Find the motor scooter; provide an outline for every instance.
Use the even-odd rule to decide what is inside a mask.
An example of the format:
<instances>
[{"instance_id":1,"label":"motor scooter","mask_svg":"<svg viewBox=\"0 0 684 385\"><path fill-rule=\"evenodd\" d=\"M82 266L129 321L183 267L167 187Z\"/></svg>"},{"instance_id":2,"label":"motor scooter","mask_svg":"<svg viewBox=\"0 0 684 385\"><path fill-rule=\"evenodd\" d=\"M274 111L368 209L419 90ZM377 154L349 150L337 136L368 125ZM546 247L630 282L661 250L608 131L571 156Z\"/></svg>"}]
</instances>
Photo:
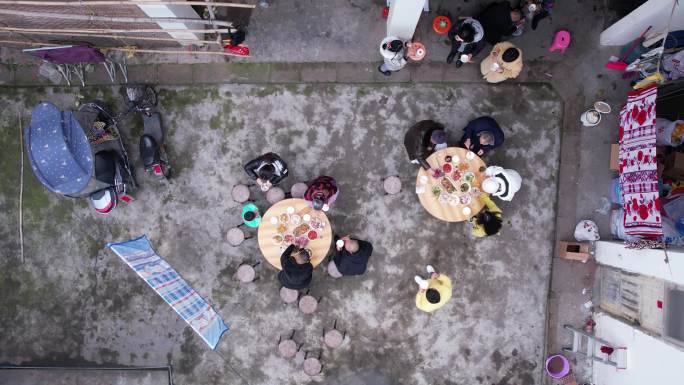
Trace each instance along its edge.
<instances>
[{"instance_id":1,"label":"motor scooter","mask_svg":"<svg viewBox=\"0 0 684 385\"><path fill-rule=\"evenodd\" d=\"M122 92L124 95L130 111L141 112L143 123L143 133L140 138L139 145L140 156L142 160L146 173L150 173L159 179L164 180L169 177L171 169L165 147L164 132L160 113L156 110L157 102L156 94L153 88L147 85L141 85L137 86L124 86Z\"/></svg>"}]
</instances>

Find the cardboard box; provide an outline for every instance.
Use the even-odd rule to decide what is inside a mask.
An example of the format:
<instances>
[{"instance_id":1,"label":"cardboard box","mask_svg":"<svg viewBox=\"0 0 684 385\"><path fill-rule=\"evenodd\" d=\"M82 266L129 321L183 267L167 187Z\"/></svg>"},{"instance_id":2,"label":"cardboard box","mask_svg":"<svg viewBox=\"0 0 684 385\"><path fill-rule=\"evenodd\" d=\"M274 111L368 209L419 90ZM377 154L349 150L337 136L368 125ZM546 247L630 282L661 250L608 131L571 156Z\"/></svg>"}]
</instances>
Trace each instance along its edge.
<instances>
[{"instance_id":1,"label":"cardboard box","mask_svg":"<svg viewBox=\"0 0 684 385\"><path fill-rule=\"evenodd\" d=\"M610 161L610 170L614 171L618 171L619 169L619 145L617 144L611 144Z\"/></svg>"},{"instance_id":2,"label":"cardboard box","mask_svg":"<svg viewBox=\"0 0 684 385\"><path fill-rule=\"evenodd\" d=\"M684 180L684 153L676 152L672 152L666 159L663 172L663 176L666 177L671 178L676 181L680 180Z\"/></svg>"},{"instance_id":3,"label":"cardboard box","mask_svg":"<svg viewBox=\"0 0 684 385\"><path fill-rule=\"evenodd\" d=\"M590 248L590 244L585 242L559 241L557 248L558 256L561 258L580 261L584 263L591 257Z\"/></svg>"}]
</instances>

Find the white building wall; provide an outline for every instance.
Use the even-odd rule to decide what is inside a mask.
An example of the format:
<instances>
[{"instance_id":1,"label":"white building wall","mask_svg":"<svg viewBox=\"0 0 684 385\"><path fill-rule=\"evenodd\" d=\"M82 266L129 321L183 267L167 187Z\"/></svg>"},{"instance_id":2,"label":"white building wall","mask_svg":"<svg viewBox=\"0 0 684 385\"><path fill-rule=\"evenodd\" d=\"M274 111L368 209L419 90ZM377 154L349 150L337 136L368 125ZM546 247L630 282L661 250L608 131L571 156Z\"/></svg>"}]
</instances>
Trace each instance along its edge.
<instances>
[{"instance_id":1,"label":"white building wall","mask_svg":"<svg viewBox=\"0 0 684 385\"><path fill-rule=\"evenodd\" d=\"M659 339L652 337L637 329L604 313L599 313L594 316L596 323L596 335L616 346L627 348L627 360L626 369L619 370L614 367L597 362L594 364L593 381L595 385L684 385L684 376L681 369L684 364L684 351Z\"/></svg>"},{"instance_id":2,"label":"white building wall","mask_svg":"<svg viewBox=\"0 0 684 385\"><path fill-rule=\"evenodd\" d=\"M426 0L391 0L390 11L387 23L387 32L388 36L393 36L398 37L404 40L411 40L415 32L416 27L424 6Z\"/></svg>"},{"instance_id":3,"label":"white building wall","mask_svg":"<svg viewBox=\"0 0 684 385\"><path fill-rule=\"evenodd\" d=\"M652 26L649 35L665 32L675 0L649 0L620 20L602 32L600 36L600 44L610 46L622 46L637 38L647 27ZM670 30L671 31L684 29L684 2L679 0L679 5L676 6L672 19Z\"/></svg>"},{"instance_id":4,"label":"white building wall","mask_svg":"<svg viewBox=\"0 0 684 385\"><path fill-rule=\"evenodd\" d=\"M152 18L183 18L200 19L199 16L191 6L187 5L137 5L147 15ZM157 24L163 29L201 29L204 27L200 24L176 23L166 23L158 22ZM202 34L189 32L169 32L169 35L178 39L201 40ZM191 43L182 43L186 45Z\"/></svg>"},{"instance_id":5,"label":"white building wall","mask_svg":"<svg viewBox=\"0 0 684 385\"><path fill-rule=\"evenodd\" d=\"M680 249L668 249L667 254L669 261L669 266L664 262L665 258L665 250L649 249L637 250L624 248L624 243L615 241L597 241L595 247L595 257L600 264L612 266L627 271L658 278L684 286L684 250ZM684 384L684 378L681 383Z\"/></svg>"}]
</instances>

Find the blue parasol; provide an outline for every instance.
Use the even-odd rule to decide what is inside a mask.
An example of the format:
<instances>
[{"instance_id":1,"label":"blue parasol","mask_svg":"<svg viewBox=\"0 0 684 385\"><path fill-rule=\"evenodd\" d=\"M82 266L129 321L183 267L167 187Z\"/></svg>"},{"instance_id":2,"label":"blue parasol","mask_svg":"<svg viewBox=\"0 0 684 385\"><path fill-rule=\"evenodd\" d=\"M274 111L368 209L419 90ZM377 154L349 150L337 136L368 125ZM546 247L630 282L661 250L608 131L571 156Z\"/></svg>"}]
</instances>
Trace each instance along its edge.
<instances>
[{"instance_id":1,"label":"blue parasol","mask_svg":"<svg viewBox=\"0 0 684 385\"><path fill-rule=\"evenodd\" d=\"M93 159L90 145L87 137L83 129L79 124L71 111L62 112L54 104L47 102L42 102L34 107L30 125L24 128L24 138L29 160L35 175L42 184L53 192L66 195L78 193L88 185L93 171Z\"/></svg>"}]
</instances>

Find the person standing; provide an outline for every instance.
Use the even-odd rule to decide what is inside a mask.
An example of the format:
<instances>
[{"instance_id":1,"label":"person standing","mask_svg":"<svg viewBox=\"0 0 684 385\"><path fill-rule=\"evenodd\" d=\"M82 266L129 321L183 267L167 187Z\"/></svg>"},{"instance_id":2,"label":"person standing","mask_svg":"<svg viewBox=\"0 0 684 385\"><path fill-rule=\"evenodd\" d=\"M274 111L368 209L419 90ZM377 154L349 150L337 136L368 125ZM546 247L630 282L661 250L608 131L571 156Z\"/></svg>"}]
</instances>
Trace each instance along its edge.
<instances>
[{"instance_id":1,"label":"person standing","mask_svg":"<svg viewBox=\"0 0 684 385\"><path fill-rule=\"evenodd\" d=\"M503 144L505 137L503 131L497 122L492 118L488 116L483 116L470 121L464 129L464 133L459 143L461 147L465 148L476 153L480 156L484 156L488 152Z\"/></svg>"},{"instance_id":2,"label":"person standing","mask_svg":"<svg viewBox=\"0 0 684 385\"><path fill-rule=\"evenodd\" d=\"M516 78L521 72L523 65L522 52L510 42L502 42L496 44L489 55L481 62L481 72L485 80L490 83L497 83L512 78Z\"/></svg>"},{"instance_id":3,"label":"person standing","mask_svg":"<svg viewBox=\"0 0 684 385\"><path fill-rule=\"evenodd\" d=\"M483 28L478 20L471 18L464 18L452 26L448 33L448 37L451 44L451 50L446 60L450 65L457 57L455 64L456 68L460 68L464 62L468 62L481 51L485 43L484 39L485 33Z\"/></svg>"},{"instance_id":4,"label":"person standing","mask_svg":"<svg viewBox=\"0 0 684 385\"><path fill-rule=\"evenodd\" d=\"M481 193L479 197L485 204L485 208L469 220L472 226L471 235L475 237L483 237L498 234L502 226L502 213L498 206L493 202L487 193Z\"/></svg>"},{"instance_id":5,"label":"person standing","mask_svg":"<svg viewBox=\"0 0 684 385\"><path fill-rule=\"evenodd\" d=\"M316 210L328 211L330 207L337 197L339 192L336 181L332 177L323 175L311 181L304 195L304 199Z\"/></svg>"},{"instance_id":6,"label":"person standing","mask_svg":"<svg viewBox=\"0 0 684 385\"><path fill-rule=\"evenodd\" d=\"M522 180L521 177L517 171L511 169L507 169L497 166L490 166L484 171L487 178L482 181L482 190L487 193L497 197L505 201L511 201L516 192L520 189Z\"/></svg>"},{"instance_id":7,"label":"person standing","mask_svg":"<svg viewBox=\"0 0 684 385\"><path fill-rule=\"evenodd\" d=\"M308 287L312 281L313 267L310 261L310 256L307 251L291 244L283 253L280 260L282 269L278 274L278 279L284 287L295 290L303 289Z\"/></svg>"},{"instance_id":8,"label":"person standing","mask_svg":"<svg viewBox=\"0 0 684 385\"><path fill-rule=\"evenodd\" d=\"M404 139L404 144L410 161L415 164L420 164L424 169L429 170L430 166L426 160L433 152L447 147L446 139L446 135L443 124L430 120L423 120L413 125L407 132Z\"/></svg>"},{"instance_id":9,"label":"person standing","mask_svg":"<svg viewBox=\"0 0 684 385\"><path fill-rule=\"evenodd\" d=\"M502 41L507 37L516 34L519 29L524 25L524 20L521 12L517 9L513 9L508 1L500 1L502 2L492 3L485 8L476 18L481 24L484 30L485 40L492 45L494 45Z\"/></svg>"},{"instance_id":10,"label":"person standing","mask_svg":"<svg viewBox=\"0 0 684 385\"><path fill-rule=\"evenodd\" d=\"M251 179L255 180L260 187L262 191L268 191L271 187L279 184L282 180L288 176L288 170L287 165L283 159L273 152L269 152L260 156L255 159L248 162L244 167L245 171Z\"/></svg>"},{"instance_id":11,"label":"person standing","mask_svg":"<svg viewBox=\"0 0 684 385\"><path fill-rule=\"evenodd\" d=\"M448 302L452 295L452 284L450 279L445 275L436 273L435 269L431 265L427 265L426 270L429 275L429 279L424 279L417 275L413 278L420 287L415 299L416 305L420 310L430 313L442 307Z\"/></svg>"},{"instance_id":12,"label":"person standing","mask_svg":"<svg viewBox=\"0 0 684 385\"><path fill-rule=\"evenodd\" d=\"M384 61L378 68L379 72L386 76L390 76L394 72L398 71L405 67L407 63L405 42L396 37L389 36L382 40L380 48L380 52Z\"/></svg>"},{"instance_id":13,"label":"person standing","mask_svg":"<svg viewBox=\"0 0 684 385\"><path fill-rule=\"evenodd\" d=\"M337 236L334 237L336 248L334 255L330 263L329 270L336 271L343 276L361 275L365 273L368 261L374 248L370 242L354 239L348 235L341 238Z\"/></svg>"}]
</instances>

